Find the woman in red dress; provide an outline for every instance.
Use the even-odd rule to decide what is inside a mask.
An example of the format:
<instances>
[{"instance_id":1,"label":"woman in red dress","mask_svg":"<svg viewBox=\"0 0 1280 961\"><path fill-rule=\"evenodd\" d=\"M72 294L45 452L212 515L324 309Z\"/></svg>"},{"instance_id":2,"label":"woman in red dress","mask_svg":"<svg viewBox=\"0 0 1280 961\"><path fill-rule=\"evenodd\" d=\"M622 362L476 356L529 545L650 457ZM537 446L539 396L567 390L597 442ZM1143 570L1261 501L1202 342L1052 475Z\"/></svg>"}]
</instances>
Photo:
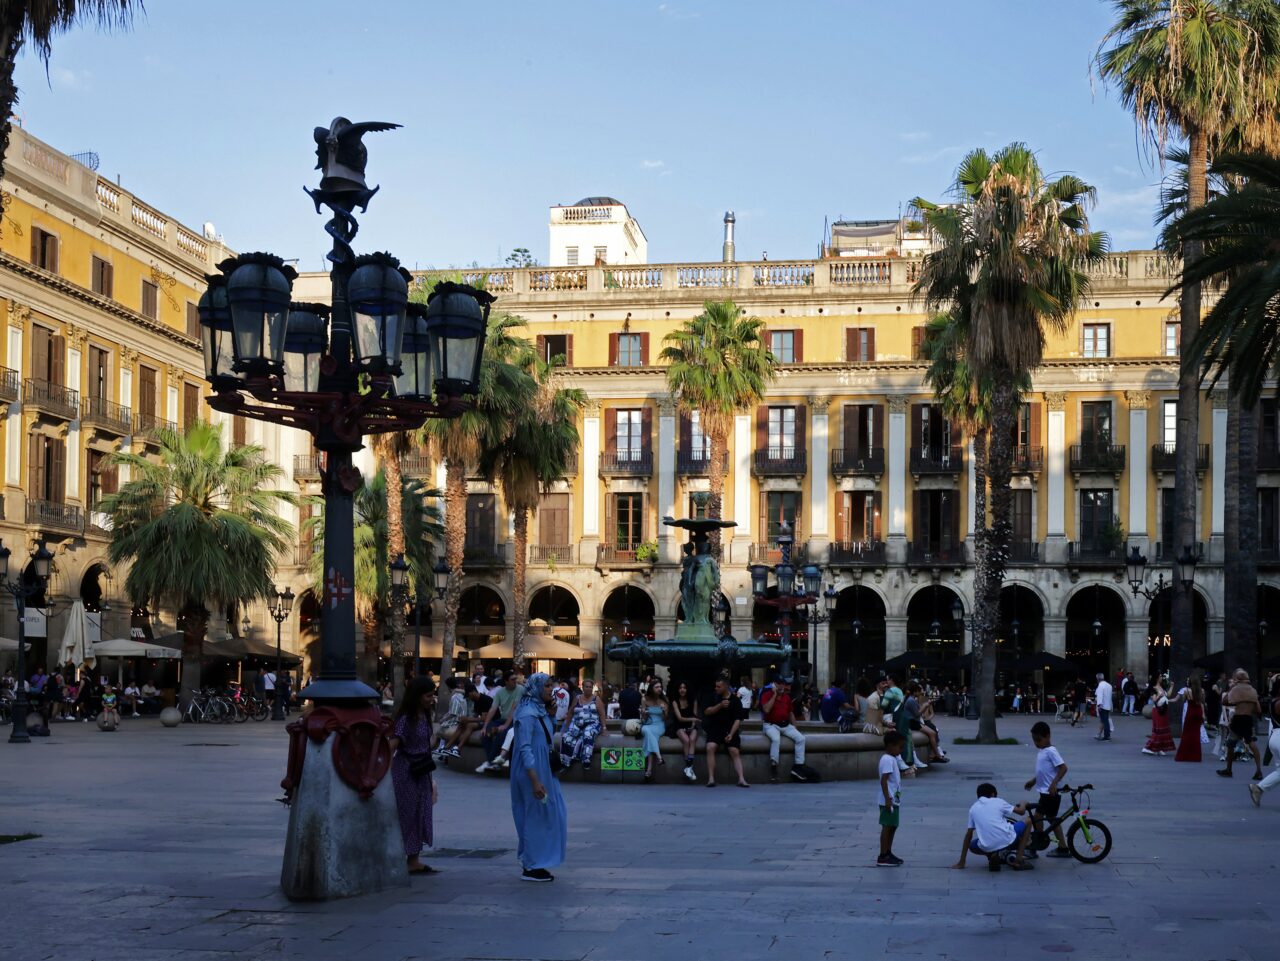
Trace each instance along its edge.
<instances>
[{"instance_id":1,"label":"woman in red dress","mask_svg":"<svg viewBox=\"0 0 1280 961\"><path fill-rule=\"evenodd\" d=\"M1176 761L1201 762L1201 733L1204 717L1204 697L1201 682L1198 676L1193 675L1189 678L1187 687L1183 692L1186 702L1181 737L1175 757Z\"/></svg>"},{"instance_id":2,"label":"woman in red dress","mask_svg":"<svg viewBox=\"0 0 1280 961\"><path fill-rule=\"evenodd\" d=\"M1161 684L1157 682L1153 703L1151 733L1141 753L1149 755L1164 755L1175 748L1169 724L1169 703L1167 695Z\"/></svg>"}]
</instances>

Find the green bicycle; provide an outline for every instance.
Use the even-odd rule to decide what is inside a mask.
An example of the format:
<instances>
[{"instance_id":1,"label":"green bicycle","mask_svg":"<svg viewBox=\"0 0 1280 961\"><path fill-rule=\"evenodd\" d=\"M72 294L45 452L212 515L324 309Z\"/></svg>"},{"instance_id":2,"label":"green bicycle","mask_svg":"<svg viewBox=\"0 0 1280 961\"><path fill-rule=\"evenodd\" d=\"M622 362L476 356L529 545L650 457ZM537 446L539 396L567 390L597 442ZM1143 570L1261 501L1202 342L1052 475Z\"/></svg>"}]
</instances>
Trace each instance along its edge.
<instances>
[{"instance_id":1,"label":"green bicycle","mask_svg":"<svg viewBox=\"0 0 1280 961\"><path fill-rule=\"evenodd\" d=\"M1044 818L1032 836L1029 847L1036 852L1043 851L1049 847L1053 830L1062 827L1069 819L1072 823L1066 833L1067 845L1073 857L1082 863L1095 864L1106 858L1112 847L1112 834L1103 822L1089 816L1090 798L1088 792L1093 789L1093 784L1085 784L1075 789L1063 783L1059 788L1059 793L1070 796L1070 807L1053 818ZM1034 810L1037 805L1033 803L1028 805L1028 810Z\"/></svg>"}]
</instances>

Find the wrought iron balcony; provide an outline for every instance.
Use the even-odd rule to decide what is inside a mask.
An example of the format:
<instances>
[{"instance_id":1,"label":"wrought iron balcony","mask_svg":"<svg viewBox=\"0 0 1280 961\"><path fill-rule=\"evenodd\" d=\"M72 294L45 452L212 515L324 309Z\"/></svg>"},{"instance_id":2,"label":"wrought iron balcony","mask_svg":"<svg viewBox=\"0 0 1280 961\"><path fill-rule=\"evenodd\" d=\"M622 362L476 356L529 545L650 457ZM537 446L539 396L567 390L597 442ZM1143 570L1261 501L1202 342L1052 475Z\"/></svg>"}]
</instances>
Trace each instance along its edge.
<instances>
[{"instance_id":1,"label":"wrought iron balcony","mask_svg":"<svg viewBox=\"0 0 1280 961\"><path fill-rule=\"evenodd\" d=\"M302 480L319 480L324 466L324 455L319 453L311 454L295 454L293 460L293 470L292 475L295 482Z\"/></svg>"},{"instance_id":2,"label":"wrought iron balcony","mask_svg":"<svg viewBox=\"0 0 1280 961\"><path fill-rule=\"evenodd\" d=\"M1151 452L1151 466L1153 471L1157 473L1165 473L1174 471L1176 464L1176 444L1168 444L1163 443L1153 445ZM1208 469L1210 457L1210 444L1199 444L1196 449L1196 470L1201 473Z\"/></svg>"},{"instance_id":3,"label":"wrought iron balcony","mask_svg":"<svg viewBox=\"0 0 1280 961\"><path fill-rule=\"evenodd\" d=\"M959 475L963 466L963 448L957 444L948 447L930 448L926 450L915 449L911 451L910 468L912 475Z\"/></svg>"},{"instance_id":4,"label":"wrought iron balcony","mask_svg":"<svg viewBox=\"0 0 1280 961\"><path fill-rule=\"evenodd\" d=\"M775 541L752 543L749 547L749 563L776 565L782 561L781 550ZM801 541L797 541L792 545L791 556L791 562L793 566L808 563L808 543Z\"/></svg>"},{"instance_id":5,"label":"wrought iron balcony","mask_svg":"<svg viewBox=\"0 0 1280 961\"><path fill-rule=\"evenodd\" d=\"M0 367L0 402L10 402L17 401L20 390L20 379L18 371L4 367Z\"/></svg>"},{"instance_id":6,"label":"wrought iron balcony","mask_svg":"<svg viewBox=\"0 0 1280 961\"><path fill-rule=\"evenodd\" d=\"M463 569L488 569L502 567L506 565L505 551L497 544L469 544L464 546Z\"/></svg>"},{"instance_id":7,"label":"wrought iron balcony","mask_svg":"<svg viewBox=\"0 0 1280 961\"><path fill-rule=\"evenodd\" d=\"M1015 540L1010 542L1009 549L1009 565L1033 565L1039 563L1042 555L1041 546L1039 542Z\"/></svg>"},{"instance_id":8,"label":"wrought iron balcony","mask_svg":"<svg viewBox=\"0 0 1280 961\"><path fill-rule=\"evenodd\" d=\"M435 464L431 458L422 454L409 454L401 457L400 463L402 478L418 479L430 477L434 470ZM297 474L295 469L295 480Z\"/></svg>"},{"instance_id":9,"label":"wrought iron balcony","mask_svg":"<svg viewBox=\"0 0 1280 961\"><path fill-rule=\"evenodd\" d=\"M966 544L963 540L950 545L917 544L913 543L908 545L907 565L913 567L938 568L942 567L953 568L963 567L967 562Z\"/></svg>"},{"instance_id":10,"label":"wrought iron balcony","mask_svg":"<svg viewBox=\"0 0 1280 961\"><path fill-rule=\"evenodd\" d=\"M802 475L806 473L807 465L807 450L790 447L771 447L766 449L755 451L753 459L753 471L756 476L771 476Z\"/></svg>"},{"instance_id":11,"label":"wrought iron balcony","mask_svg":"<svg viewBox=\"0 0 1280 961\"><path fill-rule=\"evenodd\" d=\"M177 431L177 425L173 422L154 414L142 413L134 413L134 434L142 437L144 442L152 444L158 443L160 431Z\"/></svg>"},{"instance_id":12,"label":"wrought iron balcony","mask_svg":"<svg viewBox=\"0 0 1280 961\"><path fill-rule=\"evenodd\" d=\"M1125 445L1115 445L1103 443L1086 444L1072 445L1070 449L1070 469L1072 473L1101 473L1120 474L1125 469L1126 451Z\"/></svg>"},{"instance_id":13,"label":"wrought iron balcony","mask_svg":"<svg viewBox=\"0 0 1280 961\"><path fill-rule=\"evenodd\" d=\"M1018 445L1014 447L1012 462L1012 473L1016 475L1038 475L1043 471L1044 449L1040 446Z\"/></svg>"},{"instance_id":14,"label":"wrought iron balcony","mask_svg":"<svg viewBox=\"0 0 1280 961\"><path fill-rule=\"evenodd\" d=\"M598 544L597 559L597 567L604 569L650 569L656 561L648 559L640 559L637 555L642 552L643 542L635 543L609 544Z\"/></svg>"},{"instance_id":15,"label":"wrought iron balcony","mask_svg":"<svg viewBox=\"0 0 1280 961\"><path fill-rule=\"evenodd\" d=\"M624 449L616 451L605 452L600 455L600 472L602 476L622 476L647 477L653 474L653 460L651 451L644 449Z\"/></svg>"},{"instance_id":16,"label":"wrought iron balcony","mask_svg":"<svg viewBox=\"0 0 1280 961\"><path fill-rule=\"evenodd\" d=\"M110 515L101 511L99 504L91 504L86 516L86 533L95 534L99 536L109 536L112 529L112 519Z\"/></svg>"},{"instance_id":17,"label":"wrought iron balcony","mask_svg":"<svg viewBox=\"0 0 1280 961\"><path fill-rule=\"evenodd\" d=\"M573 548L570 544L534 544L528 546L528 563L541 566L565 565L574 563Z\"/></svg>"},{"instance_id":18,"label":"wrought iron balcony","mask_svg":"<svg viewBox=\"0 0 1280 961\"><path fill-rule=\"evenodd\" d=\"M41 531L54 532L69 532L79 534L84 532L84 519L81 509L77 506L56 502L34 499L28 499L26 503L26 523L37 528Z\"/></svg>"},{"instance_id":19,"label":"wrought iron balcony","mask_svg":"<svg viewBox=\"0 0 1280 961\"><path fill-rule=\"evenodd\" d=\"M883 541L873 540L871 541L833 542L829 545L828 566L833 567L883 567L886 563L886 546Z\"/></svg>"},{"instance_id":20,"label":"wrought iron balcony","mask_svg":"<svg viewBox=\"0 0 1280 961\"><path fill-rule=\"evenodd\" d=\"M1117 568L1125 567L1125 555L1123 546L1117 546L1111 543L1086 539L1088 540L1068 542L1068 562L1069 566L1084 567Z\"/></svg>"},{"instance_id":21,"label":"wrought iron balcony","mask_svg":"<svg viewBox=\"0 0 1280 961\"><path fill-rule=\"evenodd\" d=\"M677 473L686 476L708 476L710 472L710 457L703 451L678 451L677 456ZM721 473L727 473L729 468L729 458L726 450L722 461Z\"/></svg>"},{"instance_id":22,"label":"wrought iron balcony","mask_svg":"<svg viewBox=\"0 0 1280 961\"><path fill-rule=\"evenodd\" d=\"M832 474L837 477L852 476L881 476L885 469L885 455L883 447L864 447L851 449L837 448L832 449Z\"/></svg>"},{"instance_id":23,"label":"wrought iron balcony","mask_svg":"<svg viewBox=\"0 0 1280 961\"><path fill-rule=\"evenodd\" d=\"M84 398L81 416L82 423L119 436L125 436L131 432L133 421L131 409L106 399L90 395Z\"/></svg>"},{"instance_id":24,"label":"wrought iron balcony","mask_svg":"<svg viewBox=\"0 0 1280 961\"><path fill-rule=\"evenodd\" d=\"M78 416L79 404L79 392L63 385L44 380L26 379L24 383L23 396L23 404L50 416L66 420L74 420Z\"/></svg>"},{"instance_id":25,"label":"wrought iron balcony","mask_svg":"<svg viewBox=\"0 0 1280 961\"><path fill-rule=\"evenodd\" d=\"M1156 542L1151 560L1156 563L1173 564L1181 554L1181 548L1177 547L1171 542ZM1194 553L1197 563L1203 561L1205 553L1203 542L1196 542L1193 546Z\"/></svg>"}]
</instances>

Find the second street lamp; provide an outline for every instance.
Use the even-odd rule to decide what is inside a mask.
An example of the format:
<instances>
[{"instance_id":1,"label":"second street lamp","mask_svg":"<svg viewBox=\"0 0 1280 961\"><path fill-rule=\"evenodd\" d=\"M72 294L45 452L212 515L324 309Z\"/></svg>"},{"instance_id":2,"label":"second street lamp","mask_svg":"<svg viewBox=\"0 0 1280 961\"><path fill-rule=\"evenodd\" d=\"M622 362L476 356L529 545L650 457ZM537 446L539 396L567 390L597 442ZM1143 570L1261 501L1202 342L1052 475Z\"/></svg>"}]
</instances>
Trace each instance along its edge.
<instances>
[{"instance_id":1,"label":"second street lamp","mask_svg":"<svg viewBox=\"0 0 1280 961\"><path fill-rule=\"evenodd\" d=\"M285 696L282 681L282 624L290 615L295 597L290 587L286 587L284 591L277 590L269 605L269 613L277 625L277 636L274 692L272 708L272 720L285 720Z\"/></svg>"},{"instance_id":2,"label":"second street lamp","mask_svg":"<svg viewBox=\"0 0 1280 961\"><path fill-rule=\"evenodd\" d=\"M12 726L9 743L30 743L30 738L26 721L29 708L25 672L25 613L28 600L45 592L52 569L52 556L42 540L32 556L31 561L35 576L30 582L20 573L11 579L9 572L10 551L0 540L0 586L14 598L18 622L15 698L12 707Z\"/></svg>"}]
</instances>

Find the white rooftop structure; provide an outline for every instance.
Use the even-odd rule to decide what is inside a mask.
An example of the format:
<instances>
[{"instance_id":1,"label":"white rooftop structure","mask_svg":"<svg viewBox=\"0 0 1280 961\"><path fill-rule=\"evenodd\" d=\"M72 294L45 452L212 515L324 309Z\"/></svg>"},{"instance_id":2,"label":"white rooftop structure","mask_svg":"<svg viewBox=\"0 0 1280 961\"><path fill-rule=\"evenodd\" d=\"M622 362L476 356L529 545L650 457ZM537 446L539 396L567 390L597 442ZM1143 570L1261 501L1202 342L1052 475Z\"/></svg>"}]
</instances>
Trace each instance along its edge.
<instances>
[{"instance_id":1,"label":"white rooftop structure","mask_svg":"<svg viewBox=\"0 0 1280 961\"><path fill-rule=\"evenodd\" d=\"M606 196L586 197L572 205L555 205L550 208L549 237L549 267L593 266L600 264L632 265L647 263L647 240L639 224L620 200Z\"/></svg>"}]
</instances>

